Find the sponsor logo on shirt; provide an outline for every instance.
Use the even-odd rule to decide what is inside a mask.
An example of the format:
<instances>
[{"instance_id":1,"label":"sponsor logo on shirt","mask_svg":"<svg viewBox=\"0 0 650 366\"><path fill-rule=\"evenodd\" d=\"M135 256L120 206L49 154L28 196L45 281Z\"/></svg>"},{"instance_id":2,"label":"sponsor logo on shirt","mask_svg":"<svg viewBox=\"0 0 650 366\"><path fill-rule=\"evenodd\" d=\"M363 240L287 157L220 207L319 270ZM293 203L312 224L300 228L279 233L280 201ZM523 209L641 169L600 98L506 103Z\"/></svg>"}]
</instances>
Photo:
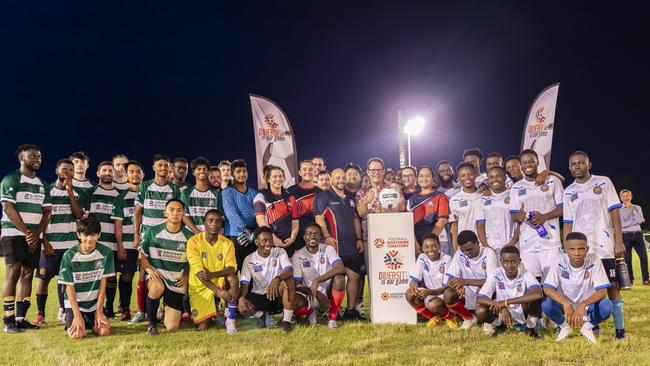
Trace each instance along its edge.
<instances>
[{"instance_id":1,"label":"sponsor logo on shirt","mask_svg":"<svg viewBox=\"0 0 650 366\"><path fill-rule=\"evenodd\" d=\"M459 205L460 207L464 207L468 206L468 202L466 200L462 200L459 203Z\"/></svg>"},{"instance_id":2,"label":"sponsor logo on shirt","mask_svg":"<svg viewBox=\"0 0 650 366\"><path fill-rule=\"evenodd\" d=\"M311 266L311 262L307 260L304 260L302 264L303 268L310 268Z\"/></svg>"},{"instance_id":3,"label":"sponsor logo on shirt","mask_svg":"<svg viewBox=\"0 0 650 366\"><path fill-rule=\"evenodd\" d=\"M505 290L505 284L503 282L499 281L497 281L498 287L499 289L504 290Z\"/></svg>"},{"instance_id":4,"label":"sponsor logo on shirt","mask_svg":"<svg viewBox=\"0 0 650 366\"><path fill-rule=\"evenodd\" d=\"M568 272L569 271L563 270L561 272L561 277L565 279L570 279L570 276Z\"/></svg>"},{"instance_id":5,"label":"sponsor logo on shirt","mask_svg":"<svg viewBox=\"0 0 650 366\"><path fill-rule=\"evenodd\" d=\"M518 195L521 196L526 195L526 189L524 188L518 190Z\"/></svg>"},{"instance_id":6,"label":"sponsor logo on shirt","mask_svg":"<svg viewBox=\"0 0 650 366\"><path fill-rule=\"evenodd\" d=\"M485 206L490 205L491 205L492 201L491 199L486 199L484 202L484 204Z\"/></svg>"},{"instance_id":7,"label":"sponsor logo on shirt","mask_svg":"<svg viewBox=\"0 0 650 366\"><path fill-rule=\"evenodd\" d=\"M570 201L573 202L578 199L578 194L579 193L576 192L572 193L570 197Z\"/></svg>"},{"instance_id":8,"label":"sponsor logo on shirt","mask_svg":"<svg viewBox=\"0 0 650 366\"><path fill-rule=\"evenodd\" d=\"M253 264L253 268L254 272L258 273L263 271L263 265L260 264L258 265Z\"/></svg>"}]
</instances>

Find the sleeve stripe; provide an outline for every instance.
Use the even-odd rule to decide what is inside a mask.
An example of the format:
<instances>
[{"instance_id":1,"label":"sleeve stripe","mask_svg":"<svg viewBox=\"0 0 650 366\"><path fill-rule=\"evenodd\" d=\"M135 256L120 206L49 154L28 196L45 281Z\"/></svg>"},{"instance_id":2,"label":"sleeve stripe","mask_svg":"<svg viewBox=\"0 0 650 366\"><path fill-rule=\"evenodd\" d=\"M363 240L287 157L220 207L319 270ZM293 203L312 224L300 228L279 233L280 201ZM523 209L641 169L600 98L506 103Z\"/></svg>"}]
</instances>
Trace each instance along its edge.
<instances>
[{"instance_id":1,"label":"sleeve stripe","mask_svg":"<svg viewBox=\"0 0 650 366\"><path fill-rule=\"evenodd\" d=\"M446 273L447 276L451 278L457 278L457 277L449 273Z\"/></svg>"},{"instance_id":2,"label":"sleeve stripe","mask_svg":"<svg viewBox=\"0 0 650 366\"><path fill-rule=\"evenodd\" d=\"M511 208L510 213L516 213L520 211L518 210L512 210Z\"/></svg>"},{"instance_id":3,"label":"sleeve stripe","mask_svg":"<svg viewBox=\"0 0 650 366\"><path fill-rule=\"evenodd\" d=\"M566 219L562 221L565 223L573 223L573 220L568 220Z\"/></svg>"},{"instance_id":4,"label":"sleeve stripe","mask_svg":"<svg viewBox=\"0 0 650 366\"><path fill-rule=\"evenodd\" d=\"M413 276L410 276L410 279L418 283L422 282L421 281L421 280Z\"/></svg>"},{"instance_id":5,"label":"sleeve stripe","mask_svg":"<svg viewBox=\"0 0 650 366\"><path fill-rule=\"evenodd\" d=\"M240 283L246 284L250 284L250 281L245 280L241 279L243 280L240 280Z\"/></svg>"},{"instance_id":6,"label":"sleeve stripe","mask_svg":"<svg viewBox=\"0 0 650 366\"><path fill-rule=\"evenodd\" d=\"M332 266L337 263L342 262L342 260L339 256L339 258L337 258L332 262L331 263Z\"/></svg>"},{"instance_id":7,"label":"sleeve stripe","mask_svg":"<svg viewBox=\"0 0 650 366\"><path fill-rule=\"evenodd\" d=\"M596 290L598 290L611 287L611 285L609 282L608 284L595 287Z\"/></svg>"},{"instance_id":8,"label":"sleeve stripe","mask_svg":"<svg viewBox=\"0 0 650 366\"><path fill-rule=\"evenodd\" d=\"M530 291L529 290L534 288L541 287L541 285L539 284L534 284L526 288L526 291Z\"/></svg>"},{"instance_id":9,"label":"sleeve stripe","mask_svg":"<svg viewBox=\"0 0 650 366\"><path fill-rule=\"evenodd\" d=\"M10 198L4 197L3 196L0 200L0 202L10 202L15 204L16 202L15 200Z\"/></svg>"},{"instance_id":10,"label":"sleeve stripe","mask_svg":"<svg viewBox=\"0 0 650 366\"><path fill-rule=\"evenodd\" d=\"M477 223L480 222L486 222L486 219L477 219L476 221Z\"/></svg>"},{"instance_id":11,"label":"sleeve stripe","mask_svg":"<svg viewBox=\"0 0 650 366\"><path fill-rule=\"evenodd\" d=\"M74 282L68 282L63 280L59 280L58 283L64 285L74 285Z\"/></svg>"},{"instance_id":12,"label":"sleeve stripe","mask_svg":"<svg viewBox=\"0 0 650 366\"><path fill-rule=\"evenodd\" d=\"M620 203L616 203L618 204L615 204L609 207L608 210L609 211L611 212L612 210L617 209L622 207L622 204Z\"/></svg>"},{"instance_id":13,"label":"sleeve stripe","mask_svg":"<svg viewBox=\"0 0 650 366\"><path fill-rule=\"evenodd\" d=\"M563 207L563 203L561 202L556 204L556 208Z\"/></svg>"}]
</instances>

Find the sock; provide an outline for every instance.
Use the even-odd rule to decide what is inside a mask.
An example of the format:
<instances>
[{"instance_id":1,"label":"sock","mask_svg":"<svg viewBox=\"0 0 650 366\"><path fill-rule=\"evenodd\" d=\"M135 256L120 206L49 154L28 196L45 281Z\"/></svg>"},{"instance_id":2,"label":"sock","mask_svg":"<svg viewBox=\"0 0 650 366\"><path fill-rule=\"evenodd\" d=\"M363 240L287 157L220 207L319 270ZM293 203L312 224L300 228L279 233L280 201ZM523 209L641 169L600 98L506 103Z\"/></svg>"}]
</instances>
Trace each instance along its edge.
<instances>
[{"instance_id":1,"label":"sock","mask_svg":"<svg viewBox=\"0 0 650 366\"><path fill-rule=\"evenodd\" d=\"M17 322L25 319L25 317L29 308L31 304L30 297L26 297L21 301L16 302L16 320Z\"/></svg>"},{"instance_id":2,"label":"sock","mask_svg":"<svg viewBox=\"0 0 650 366\"><path fill-rule=\"evenodd\" d=\"M415 307L416 312L422 316L427 319L430 319L434 317L434 315L430 310L426 308L424 304L420 304Z\"/></svg>"},{"instance_id":3,"label":"sock","mask_svg":"<svg viewBox=\"0 0 650 366\"><path fill-rule=\"evenodd\" d=\"M237 301L229 301L227 305L227 315L228 319L232 319L233 321L236 317L237 307Z\"/></svg>"},{"instance_id":4,"label":"sock","mask_svg":"<svg viewBox=\"0 0 650 366\"><path fill-rule=\"evenodd\" d=\"M137 301L137 308L138 312L144 313L145 308L146 296L145 294L146 290L145 282L143 278L138 280L137 285L136 291Z\"/></svg>"},{"instance_id":5,"label":"sock","mask_svg":"<svg viewBox=\"0 0 650 366\"><path fill-rule=\"evenodd\" d=\"M4 309L5 317L7 317L14 316L15 312L15 297L13 296L7 296L3 298L4 305Z\"/></svg>"},{"instance_id":6,"label":"sock","mask_svg":"<svg viewBox=\"0 0 650 366\"><path fill-rule=\"evenodd\" d=\"M565 320L565 322L559 326L561 327L559 328L571 328L570 324Z\"/></svg>"},{"instance_id":7,"label":"sock","mask_svg":"<svg viewBox=\"0 0 650 366\"><path fill-rule=\"evenodd\" d=\"M151 298L147 296L146 301L146 310L148 318L149 325L152 326L156 326L158 321L157 318L157 311L160 303L160 299L151 299Z\"/></svg>"},{"instance_id":8,"label":"sock","mask_svg":"<svg viewBox=\"0 0 650 366\"><path fill-rule=\"evenodd\" d=\"M121 278L118 283L119 291L119 302L124 312L125 311L130 309L130 305L132 293L132 285L131 281L126 281Z\"/></svg>"},{"instance_id":9,"label":"sock","mask_svg":"<svg viewBox=\"0 0 650 366\"><path fill-rule=\"evenodd\" d=\"M45 310L48 294L37 294L36 297L38 313L38 315L45 316Z\"/></svg>"},{"instance_id":10,"label":"sock","mask_svg":"<svg viewBox=\"0 0 650 366\"><path fill-rule=\"evenodd\" d=\"M538 319L538 317L532 316L528 316L526 322L526 327L534 329L536 326Z\"/></svg>"},{"instance_id":11,"label":"sock","mask_svg":"<svg viewBox=\"0 0 650 366\"><path fill-rule=\"evenodd\" d=\"M112 312L114 311L113 306L116 295L117 289L117 279L114 277L112 277L107 279L106 288L106 298L105 311Z\"/></svg>"},{"instance_id":12,"label":"sock","mask_svg":"<svg viewBox=\"0 0 650 366\"><path fill-rule=\"evenodd\" d=\"M445 308L442 313L438 314L438 316L444 320L452 319L454 316L454 314L453 313L448 310L450 309Z\"/></svg>"},{"instance_id":13,"label":"sock","mask_svg":"<svg viewBox=\"0 0 650 366\"><path fill-rule=\"evenodd\" d=\"M623 308L624 302L621 298L620 300L612 300L613 307L612 312L615 328L617 330L623 330L624 332L624 315Z\"/></svg>"},{"instance_id":14,"label":"sock","mask_svg":"<svg viewBox=\"0 0 650 366\"><path fill-rule=\"evenodd\" d=\"M595 327L591 322L587 321L585 321L582 326L583 329L590 330L594 328Z\"/></svg>"},{"instance_id":15,"label":"sock","mask_svg":"<svg viewBox=\"0 0 650 366\"><path fill-rule=\"evenodd\" d=\"M57 293L59 304L60 309L64 309L64 294L66 290L66 289L65 285L57 284Z\"/></svg>"},{"instance_id":16,"label":"sock","mask_svg":"<svg viewBox=\"0 0 650 366\"><path fill-rule=\"evenodd\" d=\"M457 302L451 305L447 305L447 307L450 311L455 313L462 317L465 320L470 320L474 317L473 316L465 307L463 303L459 301L457 301Z\"/></svg>"},{"instance_id":17,"label":"sock","mask_svg":"<svg viewBox=\"0 0 650 366\"><path fill-rule=\"evenodd\" d=\"M312 313L313 309L312 309L307 306L304 306L300 308L294 313L297 316L306 316Z\"/></svg>"},{"instance_id":18,"label":"sock","mask_svg":"<svg viewBox=\"0 0 650 366\"><path fill-rule=\"evenodd\" d=\"M345 294L345 290L336 290L332 289L330 299L329 297L330 303L330 308L328 314L328 320L336 320Z\"/></svg>"},{"instance_id":19,"label":"sock","mask_svg":"<svg viewBox=\"0 0 650 366\"><path fill-rule=\"evenodd\" d=\"M291 322L291 321L293 314L293 310L291 310L283 309L283 321Z\"/></svg>"}]
</instances>

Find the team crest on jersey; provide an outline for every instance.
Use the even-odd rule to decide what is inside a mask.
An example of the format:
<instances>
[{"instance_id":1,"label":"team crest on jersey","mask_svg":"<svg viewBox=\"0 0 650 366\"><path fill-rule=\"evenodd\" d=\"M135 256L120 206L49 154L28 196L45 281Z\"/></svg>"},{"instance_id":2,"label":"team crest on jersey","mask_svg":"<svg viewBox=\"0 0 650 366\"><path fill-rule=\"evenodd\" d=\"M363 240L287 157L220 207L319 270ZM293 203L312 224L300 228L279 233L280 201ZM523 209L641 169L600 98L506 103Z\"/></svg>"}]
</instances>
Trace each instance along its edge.
<instances>
[{"instance_id":1,"label":"team crest on jersey","mask_svg":"<svg viewBox=\"0 0 650 366\"><path fill-rule=\"evenodd\" d=\"M429 201L427 204L427 206L433 206L434 205L432 201Z\"/></svg>"},{"instance_id":2,"label":"team crest on jersey","mask_svg":"<svg viewBox=\"0 0 650 366\"><path fill-rule=\"evenodd\" d=\"M524 188L518 190L518 195L521 196L527 195L526 194L526 189Z\"/></svg>"},{"instance_id":3,"label":"team crest on jersey","mask_svg":"<svg viewBox=\"0 0 650 366\"><path fill-rule=\"evenodd\" d=\"M44 189L44 188L45 187L39 186L39 193L42 194L45 192Z\"/></svg>"},{"instance_id":4,"label":"team crest on jersey","mask_svg":"<svg viewBox=\"0 0 650 366\"><path fill-rule=\"evenodd\" d=\"M181 251L185 251L186 249L186 244L184 243L179 243L177 247L178 250Z\"/></svg>"},{"instance_id":5,"label":"team crest on jersey","mask_svg":"<svg viewBox=\"0 0 650 366\"><path fill-rule=\"evenodd\" d=\"M510 197L506 197L504 200L505 205L506 204L509 204L510 202Z\"/></svg>"},{"instance_id":6,"label":"team crest on jersey","mask_svg":"<svg viewBox=\"0 0 650 366\"><path fill-rule=\"evenodd\" d=\"M94 265L95 269L97 269L102 268L103 264L101 259L97 260L96 260Z\"/></svg>"},{"instance_id":7,"label":"team crest on jersey","mask_svg":"<svg viewBox=\"0 0 650 366\"><path fill-rule=\"evenodd\" d=\"M425 261L423 261L423 266L425 271L427 272L431 271L430 270L429 264Z\"/></svg>"},{"instance_id":8,"label":"team crest on jersey","mask_svg":"<svg viewBox=\"0 0 650 366\"><path fill-rule=\"evenodd\" d=\"M578 199L578 194L579 193L576 192L572 193L570 197L570 201L573 202Z\"/></svg>"},{"instance_id":9,"label":"team crest on jersey","mask_svg":"<svg viewBox=\"0 0 650 366\"><path fill-rule=\"evenodd\" d=\"M570 279L570 276L568 271L564 270L562 270L561 273L561 277L565 279Z\"/></svg>"},{"instance_id":10,"label":"team crest on jersey","mask_svg":"<svg viewBox=\"0 0 650 366\"><path fill-rule=\"evenodd\" d=\"M597 186L593 188L593 193L597 194L601 194L602 192L602 188L598 186Z\"/></svg>"},{"instance_id":11,"label":"team crest on jersey","mask_svg":"<svg viewBox=\"0 0 650 366\"><path fill-rule=\"evenodd\" d=\"M590 273L589 271L585 271L584 275L584 279L587 280L590 278Z\"/></svg>"},{"instance_id":12,"label":"team crest on jersey","mask_svg":"<svg viewBox=\"0 0 650 366\"><path fill-rule=\"evenodd\" d=\"M202 252L201 255L202 259L207 259L207 254L206 252Z\"/></svg>"},{"instance_id":13,"label":"team crest on jersey","mask_svg":"<svg viewBox=\"0 0 650 366\"><path fill-rule=\"evenodd\" d=\"M468 206L468 202L465 200L461 200L459 204L460 207L464 207Z\"/></svg>"},{"instance_id":14,"label":"team crest on jersey","mask_svg":"<svg viewBox=\"0 0 650 366\"><path fill-rule=\"evenodd\" d=\"M443 265L439 266L439 273L444 273L445 270Z\"/></svg>"},{"instance_id":15,"label":"team crest on jersey","mask_svg":"<svg viewBox=\"0 0 650 366\"><path fill-rule=\"evenodd\" d=\"M273 267L276 267L278 263L277 259L274 258L271 263L272 268Z\"/></svg>"},{"instance_id":16,"label":"team crest on jersey","mask_svg":"<svg viewBox=\"0 0 650 366\"><path fill-rule=\"evenodd\" d=\"M517 292L521 292L522 290L522 285L520 282L517 286Z\"/></svg>"},{"instance_id":17,"label":"team crest on jersey","mask_svg":"<svg viewBox=\"0 0 650 366\"><path fill-rule=\"evenodd\" d=\"M544 184L540 186L540 190L543 192L547 192L549 190L549 186L546 184Z\"/></svg>"},{"instance_id":18,"label":"team crest on jersey","mask_svg":"<svg viewBox=\"0 0 650 366\"><path fill-rule=\"evenodd\" d=\"M502 290L505 290L505 284L503 282L499 281L496 283L498 284L498 288Z\"/></svg>"},{"instance_id":19,"label":"team crest on jersey","mask_svg":"<svg viewBox=\"0 0 650 366\"><path fill-rule=\"evenodd\" d=\"M311 262L307 260L304 260L302 264L303 268L310 268L311 266Z\"/></svg>"},{"instance_id":20,"label":"team crest on jersey","mask_svg":"<svg viewBox=\"0 0 650 366\"><path fill-rule=\"evenodd\" d=\"M484 262L481 263L481 267L484 271L486 268L486 263Z\"/></svg>"},{"instance_id":21,"label":"team crest on jersey","mask_svg":"<svg viewBox=\"0 0 650 366\"><path fill-rule=\"evenodd\" d=\"M254 272L258 273L263 271L263 265L259 264L257 265L253 265L253 268Z\"/></svg>"},{"instance_id":22,"label":"team crest on jersey","mask_svg":"<svg viewBox=\"0 0 650 366\"><path fill-rule=\"evenodd\" d=\"M486 206L491 205L492 201L491 199L488 199L484 201L484 205Z\"/></svg>"},{"instance_id":23,"label":"team crest on jersey","mask_svg":"<svg viewBox=\"0 0 650 366\"><path fill-rule=\"evenodd\" d=\"M470 267L470 263L469 258L466 258L465 261L465 266L469 268Z\"/></svg>"},{"instance_id":24,"label":"team crest on jersey","mask_svg":"<svg viewBox=\"0 0 650 366\"><path fill-rule=\"evenodd\" d=\"M217 255L217 259L218 261L222 261L223 259L223 255L222 253L218 253Z\"/></svg>"},{"instance_id":25,"label":"team crest on jersey","mask_svg":"<svg viewBox=\"0 0 650 366\"><path fill-rule=\"evenodd\" d=\"M320 263L323 264L325 264L325 257L321 257L320 259Z\"/></svg>"},{"instance_id":26,"label":"team crest on jersey","mask_svg":"<svg viewBox=\"0 0 650 366\"><path fill-rule=\"evenodd\" d=\"M166 199L169 200L173 197L172 194L173 193L167 193L166 195Z\"/></svg>"}]
</instances>

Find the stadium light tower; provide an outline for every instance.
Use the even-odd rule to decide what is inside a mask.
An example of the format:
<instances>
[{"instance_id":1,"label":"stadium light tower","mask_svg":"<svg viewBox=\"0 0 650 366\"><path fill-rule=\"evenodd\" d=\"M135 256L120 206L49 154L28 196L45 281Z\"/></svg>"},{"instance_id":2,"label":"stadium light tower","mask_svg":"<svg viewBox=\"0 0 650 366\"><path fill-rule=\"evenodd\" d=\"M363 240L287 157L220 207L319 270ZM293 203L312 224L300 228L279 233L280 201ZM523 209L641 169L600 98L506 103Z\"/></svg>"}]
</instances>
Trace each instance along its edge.
<instances>
[{"instance_id":1,"label":"stadium light tower","mask_svg":"<svg viewBox=\"0 0 650 366\"><path fill-rule=\"evenodd\" d=\"M408 164L410 167L411 163L411 136L416 136L420 134L424 128L425 122L424 117L419 116L412 119L407 122L404 128L404 132L407 136Z\"/></svg>"}]
</instances>

